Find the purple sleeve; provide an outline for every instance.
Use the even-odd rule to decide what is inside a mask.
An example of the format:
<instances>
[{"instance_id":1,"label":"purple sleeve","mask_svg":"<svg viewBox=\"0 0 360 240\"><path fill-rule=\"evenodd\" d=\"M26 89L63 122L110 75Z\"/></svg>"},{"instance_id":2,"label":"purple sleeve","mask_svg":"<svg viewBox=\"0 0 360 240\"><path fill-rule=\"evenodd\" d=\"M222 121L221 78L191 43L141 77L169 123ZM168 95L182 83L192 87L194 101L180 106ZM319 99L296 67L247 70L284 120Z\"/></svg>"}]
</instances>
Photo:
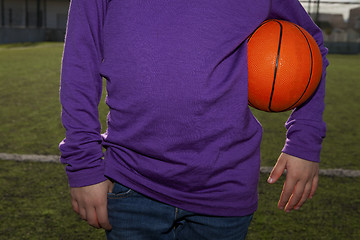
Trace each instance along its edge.
<instances>
[{"instance_id":1,"label":"purple sleeve","mask_svg":"<svg viewBox=\"0 0 360 240\"><path fill-rule=\"evenodd\" d=\"M102 78L99 72L99 67L102 60L102 34L103 20L106 8L106 0L72 0L70 4L69 14L65 44L62 62L60 94L60 99L62 106L62 121L66 131L66 137L60 144L61 158L61 162L66 165L66 169L68 176L70 187L78 187L95 184L105 180L104 173L102 145L101 133L101 127L98 115L98 105L101 98L102 90Z\"/></svg>"},{"instance_id":2,"label":"purple sleeve","mask_svg":"<svg viewBox=\"0 0 360 240\"><path fill-rule=\"evenodd\" d=\"M282 151L288 154L311 161L320 162L320 157L321 145L326 132L326 125L323 120L325 88L326 67L330 64L326 58L327 50L324 46L322 32L315 24L301 5L298 0L290 0L286 1L280 0L272 0L272 7L269 18L283 19L299 25L308 31L312 35L319 46L323 60L323 70L321 82L311 99L304 104L293 111L285 125L287 130L287 136L285 145Z\"/></svg>"}]
</instances>

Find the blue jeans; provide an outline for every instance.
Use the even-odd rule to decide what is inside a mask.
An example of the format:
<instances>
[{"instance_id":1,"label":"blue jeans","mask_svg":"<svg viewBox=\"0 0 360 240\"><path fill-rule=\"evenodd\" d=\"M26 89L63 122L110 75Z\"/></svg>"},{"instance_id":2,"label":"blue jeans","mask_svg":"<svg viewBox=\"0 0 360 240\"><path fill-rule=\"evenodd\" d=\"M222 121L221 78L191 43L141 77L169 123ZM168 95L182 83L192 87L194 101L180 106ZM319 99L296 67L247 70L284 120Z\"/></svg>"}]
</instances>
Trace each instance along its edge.
<instances>
[{"instance_id":1,"label":"blue jeans","mask_svg":"<svg viewBox=\"0 0 360 240\"><path fill-rule=\"evenodd\" d=\"M112 230L106 232L107 240L200 240L204 239L209 240L238 240L245 239L249 225L252 219L252 215L241 217L221 217L201 215L174 207L149 198L126 187L120 184L115 183L112 193L108 193L108 205L109 219L112 226Z\"/></svg>"}]
</instances>

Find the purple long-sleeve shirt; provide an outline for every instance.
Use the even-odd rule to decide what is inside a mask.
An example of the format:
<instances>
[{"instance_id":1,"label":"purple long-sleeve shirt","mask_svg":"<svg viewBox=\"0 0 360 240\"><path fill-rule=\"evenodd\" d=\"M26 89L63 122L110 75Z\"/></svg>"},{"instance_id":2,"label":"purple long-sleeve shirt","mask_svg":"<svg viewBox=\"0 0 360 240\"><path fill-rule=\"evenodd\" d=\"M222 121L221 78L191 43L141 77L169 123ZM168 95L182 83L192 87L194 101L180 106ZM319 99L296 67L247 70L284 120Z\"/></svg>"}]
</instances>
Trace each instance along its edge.
<instances>
[{"instance_id":1,"label":"purple long-sleeve shirt","mask_svg":"<svg viewBox=\"0 0 360 240\"><path fill-rule=\"evenodd\" d=\"M257 207L257 189L260 161L260 143L262 135L262 127L249 110L247 95L247 38L264 20L272 18L289 20L305 28L316 40L323 56L324 68L322 80L315 94L310 101L293 112L286 124L287 136L283 152L311 161L319 161L322 140L325 135L325 124L322 119L324 105L326 54L321 33L297 0L226 0L222 1L202 0L133 0L129 1L111 0L71 0L69 18L62 64L61 85L62 120L66 131L66 137L60 145L62 163L67 164L66 168L71 188L95 184L110 178L150 197L177 207L203 214L227 216L239 216L253 213ZM102 76L107 80L108 129L102 136L98 115L98 106L102 92ZM107 149L103 157L102 145Z\"/></svg>"}]
</instances>

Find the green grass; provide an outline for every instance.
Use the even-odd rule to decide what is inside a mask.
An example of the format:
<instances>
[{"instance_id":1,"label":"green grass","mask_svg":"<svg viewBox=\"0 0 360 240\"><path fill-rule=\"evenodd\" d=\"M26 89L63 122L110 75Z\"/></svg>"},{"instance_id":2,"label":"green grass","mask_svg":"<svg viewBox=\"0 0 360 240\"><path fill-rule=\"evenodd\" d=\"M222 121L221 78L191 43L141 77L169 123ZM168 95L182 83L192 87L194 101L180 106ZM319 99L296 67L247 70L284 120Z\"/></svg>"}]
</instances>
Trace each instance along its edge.
<instances>
[{"instance_id":1,"label":"green grass","mask_svg":"<svg viewBox=\"0 0 360 240\"><path fill-rule=\"evenodd\" d=\"M64 136L64 131L61 124L59 97L60 66L63 47L63 43L29 43L27 44L16 44L0 45L0 82L1 86L0 97L0 152L31 154L59 154L58 144ZM360 169L360 161L356 161L360 156L360 151L356 144L360 141L359 132L360 127L359 95L360 83L358 79L360 75L360 55L329 55L330 65L328 69L326 107L324 117L328 127L327 137L324 141L322 155L322 168L337 168ZM285 131L284 124L290 112L280 113L266 113L253 110L254 114L258 117L264 128L264 135L262 147L262 165L269 166L274 164L284 144ZM104 129L107 110L103 99L100 106L100 118Z\"/></svg>"},{"instance_id":2,"label":"green grass","mask_svg":"<svg viewBox=\"0 0 360 240\"><path fill-rule=\"evenodd\" d=\"M46 42L45 44L23 45L6 45L0 48L0 79L1 83L0 100L0 120L1 124L0 131L0 152L15 153L52 154L58 154L57 145L64 134L60 120L59 89L59 82L62 47L62 43L51 44Z\"/></svg>"},{"instance_id":3,"label":"green grass","mask_svg":"<svg viewBox=\"0 0 360 240\"><path fill-rule=\"evenodd\" d=\"M75 240L89 239L93 240L104 239L104 231L91 228L71 210L69 191L66 178L62 165L54 163L44 163L5 161L1 161L0 176L0 239L13 240L29 239L33 240L43 239L50 240L54 239ZM360 220L360 192L358 187L360 183L360 178L340 178L322 177L319 186L317 193L314 198L306 203L300 211L296 211L286 214L275 207L282 188L283 179L274 185L266 184L267 175L262 173L259 186L259 208L250 227L248 239L255 240L276 239L293 240L302 239L313 240L326 239L343 240L360 239L360 232L359 228Z\"/></svg>"},{"instance_id":4,"label":"green grass","mask_svg":"<svg viewBox=\"0 0 360 240\"><path fill-rule=\"evenodd\" d=\"M327 123L328 130L322 154L323 160L322 167L359 169L360 165L360 161L355 161L360 159L360 150L358 146L360 139L360 108L359 104L360 100L360 55L331 55L329 59L331 64L328 71L328 75L326 103L326 110L324 116Z\"/></svg>"}]
</instances>

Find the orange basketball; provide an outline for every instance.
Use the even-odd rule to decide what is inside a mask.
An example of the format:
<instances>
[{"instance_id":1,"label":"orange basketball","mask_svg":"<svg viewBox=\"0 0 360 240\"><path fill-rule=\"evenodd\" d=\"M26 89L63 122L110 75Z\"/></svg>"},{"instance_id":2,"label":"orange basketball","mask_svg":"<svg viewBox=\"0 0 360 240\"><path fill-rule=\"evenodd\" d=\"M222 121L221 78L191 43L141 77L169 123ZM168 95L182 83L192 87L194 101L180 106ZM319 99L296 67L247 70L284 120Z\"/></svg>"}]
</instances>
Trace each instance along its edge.
<instances>
[{"instance_id":1,"label":"orange basketball","mask_svg":"<svg viewBox=\"0 0 360 240\"><path fill-rule=\"evenodd\" d=\"M260 110L271 112L278 112L290 110L304 103L315 91L320 81L322 73L322 57L318 45L310 34L303 28L293 23L287 21L271 19L264 22L248 37L248 99L249 105Z\"/></svg>"}]
</instances>

